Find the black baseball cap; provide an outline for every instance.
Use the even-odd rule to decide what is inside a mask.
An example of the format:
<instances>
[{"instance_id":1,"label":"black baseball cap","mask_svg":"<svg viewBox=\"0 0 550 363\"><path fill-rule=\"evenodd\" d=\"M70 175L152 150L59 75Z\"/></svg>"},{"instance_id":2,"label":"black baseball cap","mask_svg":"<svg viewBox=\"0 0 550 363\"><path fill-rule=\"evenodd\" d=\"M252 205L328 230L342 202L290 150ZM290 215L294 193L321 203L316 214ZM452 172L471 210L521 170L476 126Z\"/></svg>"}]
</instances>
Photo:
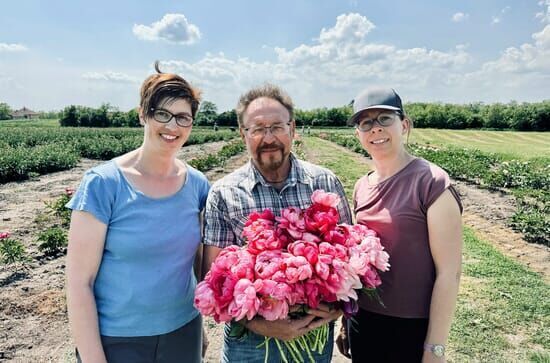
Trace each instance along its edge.
<instances>
[{"instance_id":1,"label":"black baseball cap","mask_svg":"<svg viewBox=\"0 0 550 363\"><path fill-rule=\"evenodd\" d=\"M404 114L401 98L400 97L393 88L370 88L361 92L353 101L353 115L347 122L348 125L353 126L358 122L363 111L371 109L386 109L401 112L399 113Z\"/></svg>"}]
</instances>

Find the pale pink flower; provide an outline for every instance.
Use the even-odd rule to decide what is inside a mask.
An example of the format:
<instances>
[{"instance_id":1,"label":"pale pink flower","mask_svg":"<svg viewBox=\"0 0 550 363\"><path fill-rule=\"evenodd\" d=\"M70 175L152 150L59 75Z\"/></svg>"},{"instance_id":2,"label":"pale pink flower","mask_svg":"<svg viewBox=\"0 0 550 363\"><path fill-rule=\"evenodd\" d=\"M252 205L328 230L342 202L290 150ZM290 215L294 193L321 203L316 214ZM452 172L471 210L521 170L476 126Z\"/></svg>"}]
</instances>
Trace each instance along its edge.
<instances>
[{"instance_id":1,"label":"pale pink flower","mask_svg":"<svg viewBox=\"0 0 550 363\"><path fill-rule=\"evenodd\" d=\"M311 197L312 202L318 204L328 207L336 208L340 202L340 198L337 194L323 191L325 190L318 190L314 191Z\"/></svg>"},{"instance_id":2,"label":"pale pink flower","mask_svg":"<svg viewBox=\"0 0 550 363\"><path fill-rule=\"evenodd\" d=\"M236 320L242 320L245 316L248 320L252 320L256 314L260 306L260 302L253 282L247 279L240 279L236 284L234 290L234 298L230 303L228 307L228 313Z\"/></svg>"},{"instance_id":3,"label":"pale pink flower","mask_svg":"<svg viewBox=\"0 0 550 363\"><path fill-rule=\"evenodd\" d=\"M257 279L272 279L274 275L278 275L279 277L284 276L284 270L286 269L286 265L284 260L285 256L281 250L268 250L262 252L257 255L254 268Z\"/></svg>"},{"instance_id":4,"label":"pale pink flower","mask_svg":"<svg viewBox=\"0 0 550 363\"><path fill-rule=\"evenodd\" d=\"M201 314L207 316L213 315L216 311L216 302L214 292L209 285L207 281L201 281L197 286L195 292L194 305Z\"/></svg>"},{"instance_id":5,"label":"pale pink flower","mask_svg":"<svg viewBox=\"0 0 550 363\"><path fill-rule=\"evenodd\" d=\"M286 318L288 314L289 310L289 306L286 300L282 300L273 298L268 296L260 298L260 306L257 312L268 321L272 321Z\"/></svg>"},{"instance_id":6,"label":"pale pink flower","mask_svg":"<svg viewBox=\"0 0 550 363\"><path fill-rule=\"evenodd\" d=\"M287 280L291 284L301 281L305 280L311 277L313 272L310 264L306 258L302 256L297 256L289 255L285 260L286 268L285 272Z\"/></svg>"}]
</instances>

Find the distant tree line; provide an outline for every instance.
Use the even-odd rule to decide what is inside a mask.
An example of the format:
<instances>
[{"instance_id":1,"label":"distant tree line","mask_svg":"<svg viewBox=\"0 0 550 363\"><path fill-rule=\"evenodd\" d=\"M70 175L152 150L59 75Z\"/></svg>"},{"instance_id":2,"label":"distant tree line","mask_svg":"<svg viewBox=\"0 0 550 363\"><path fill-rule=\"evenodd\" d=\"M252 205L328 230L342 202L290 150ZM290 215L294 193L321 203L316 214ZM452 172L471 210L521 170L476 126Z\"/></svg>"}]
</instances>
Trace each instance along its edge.
<instances>
[{"instance_id":1,"label":"distant tree line","mask_svg":"<svg viewBox=\"0 0 550 363\"><path fill-rule=\"evenodd\" d=\"M526 131L550 131L550 100L540 102L532 103L519 103L515 102L490 104L475 103L461 105L437 103L410 103L405 105L405 110L414 121L415 127L426 128L462 129L471 128L506 129ZM139 127L139 120L137 110L122 112L108 104L104 104L98 108L93 108L81 106L69 106L64 109L60 118L60 125L65 126L108 127ZM310 110L295 109L295 118L298 126L327 127L343 127L352 113L351 106L330 108L321 108ZM237 118L235 110L231 110L219 113L215 104L209 101L203 101L195 118L195 125L204 126L224 126L237 127ZM2 117L3 105L8 106L0 103L0 118Z\"/></svg>"},{"instance_id":2,"label":"distant tree line","mask_svg":"<svg viewBox=\"0 0 550 363\"><path fill-rule=\"evenodd\" d=\"M104 104L97 108L93 108L89 107L72 105L65 108L59 121L61 126L70 127L140 127L138 111L135 108L127 112L123 112L117 109L112 107L108 104Z\"/></svg>"}]
</instances>

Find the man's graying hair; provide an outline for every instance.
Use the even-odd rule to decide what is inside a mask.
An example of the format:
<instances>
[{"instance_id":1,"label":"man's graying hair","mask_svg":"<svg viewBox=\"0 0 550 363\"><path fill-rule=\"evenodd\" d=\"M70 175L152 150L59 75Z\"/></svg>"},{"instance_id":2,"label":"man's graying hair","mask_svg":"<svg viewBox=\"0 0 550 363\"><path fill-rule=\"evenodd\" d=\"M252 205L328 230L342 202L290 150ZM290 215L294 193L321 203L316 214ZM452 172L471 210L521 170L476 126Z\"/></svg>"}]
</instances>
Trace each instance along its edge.
<instances>
[{"instance_id":1,"label":"man's graying hair","mask_svg":"<svg viewBox=\"0 0 550 363\"><path fill-rule=\"evenodd\" d=\"M266 98L270 98L279 102L286 108L290 116L290 120L294 120L294 106L292 100L288 94L279 87L268 83L261 86L253 88L242 95L241 96L237 105L236 110L239 126L243 127L243 116L251 102L259 98L265 97Z\"/></svg>"}]
</instances>

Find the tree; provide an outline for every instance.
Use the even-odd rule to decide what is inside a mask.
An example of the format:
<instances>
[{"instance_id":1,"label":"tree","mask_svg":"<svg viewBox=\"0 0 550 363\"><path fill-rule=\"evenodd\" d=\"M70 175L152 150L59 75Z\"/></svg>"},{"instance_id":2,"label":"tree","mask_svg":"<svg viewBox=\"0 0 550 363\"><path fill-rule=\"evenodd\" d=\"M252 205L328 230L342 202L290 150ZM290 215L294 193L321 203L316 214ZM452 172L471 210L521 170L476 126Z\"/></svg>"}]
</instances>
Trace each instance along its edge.
<instances>
[{"instance_id":1,"label":"tree","mask_svg":"<svg viewBox=\"0 0 550 363\"><path fill-rule=\"evenodd\" d=\"M217 113L217 106L213 102L207 101L203 101L201 104L198 112L195 119L197 125L213 125L216 119Z\"/></svg>"},{"instance_id":2,"label":"tree","mask_svg":"<svg viewBox=\"0 0 550 363\"><path fill-rule=\"evenodd\" d=\"M60 122L60 126L69 127L75 127L79 126L78 121L78 114L76 106L72 105L66 107L65 108L62 113L62 116L59 121Z\"/></svg>"},{"instance_id":3,"label":"tree","mask_svg":"<svg viewBox=\"0 0 550 363\"><path fill-rule=\"evenodd\" d=\"M11 109L7 103L0 103L0 120L12 119L11 118Z\"/></svg>"},{"instance_id":4,"label":"tree","mask_svg":"<svg viewBox=\"0 0 550 363\"><path fill-rule=\"evenodd\" d=\"M223 112L216 117L215 121L217 125L222 126L232 126L236 127L238 124L236 112L235 110L229 110L231 111L227 111Z\"/></svg>"}]
</instances>

